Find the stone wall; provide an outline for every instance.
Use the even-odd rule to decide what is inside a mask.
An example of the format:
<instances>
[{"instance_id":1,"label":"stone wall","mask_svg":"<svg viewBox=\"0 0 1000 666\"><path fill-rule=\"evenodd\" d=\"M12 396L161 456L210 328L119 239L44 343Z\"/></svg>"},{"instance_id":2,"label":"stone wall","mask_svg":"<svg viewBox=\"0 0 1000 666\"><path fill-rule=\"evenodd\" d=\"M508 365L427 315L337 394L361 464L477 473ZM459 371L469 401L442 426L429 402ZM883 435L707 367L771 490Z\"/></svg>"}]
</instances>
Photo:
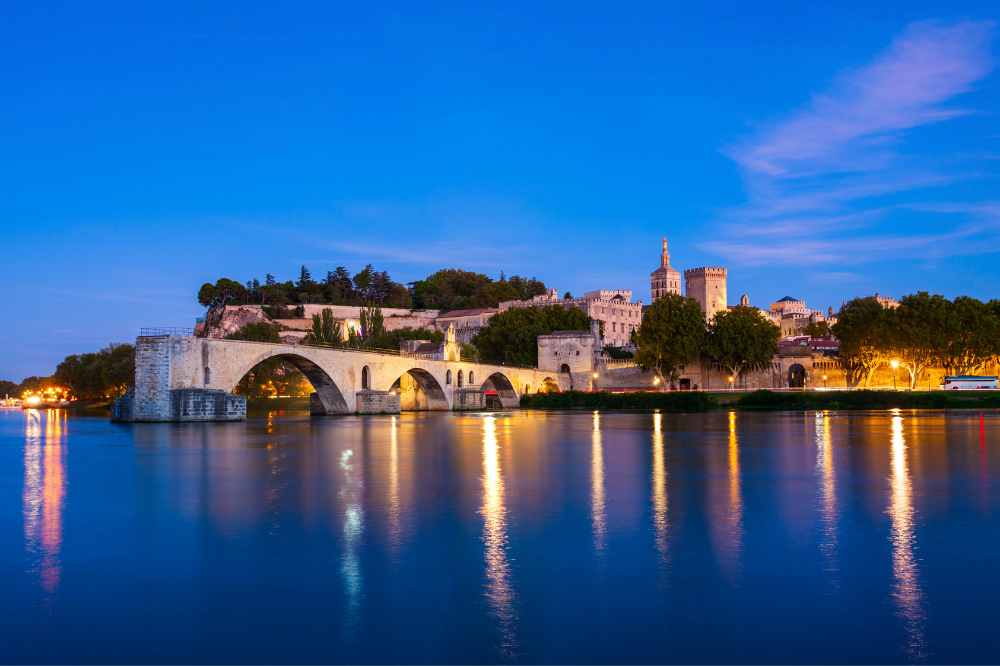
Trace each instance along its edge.
<instances>
[{"instance_id":1,"label":"stone wall","mask_svg":"<svg viewBox=\"0 0 1000 666\"><path fill-rule=\"evenodd\" d=\"M131 405L131 418L138 421L168 421L172 418L170 393L172 377L170 346L170 336L139 336L136 341L135 362L135 381L134 398Z\"/></svg>"},{"instance_id":2,"label":"stone wall","mask_svg":"<svg viewBox=\"0 0 1000 666\"><path fill-rule=\"evenodd\" d=\"M357 392L356 401L358 414L396 414L400 413L400 398L398 394L390 391L383 391L363 390Z\"/></svg>"},{"instance_id":3,"label":"stone wall","mask_svg":"<svg viewBox=\"0 0 1000 666\"><path fill-rule=\"evenodd\" d=\"M246 419L246 397L217 390L193 389L178 389L171 392L172 420L181 422L196 421L231 421Z\"/></svg>"}]
</instances>

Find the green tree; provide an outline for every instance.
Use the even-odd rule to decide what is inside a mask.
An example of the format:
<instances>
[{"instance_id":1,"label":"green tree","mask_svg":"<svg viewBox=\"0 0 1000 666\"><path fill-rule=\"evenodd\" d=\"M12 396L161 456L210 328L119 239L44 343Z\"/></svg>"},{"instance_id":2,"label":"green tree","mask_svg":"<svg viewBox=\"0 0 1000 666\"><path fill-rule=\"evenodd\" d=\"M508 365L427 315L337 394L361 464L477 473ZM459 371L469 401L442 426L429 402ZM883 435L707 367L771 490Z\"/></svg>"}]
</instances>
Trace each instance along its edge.
<instances>
[{"instance_id":1,"label":"green tree","mask_svg":"<svg viewBox=\"0 0 1000 666\"><path fill-rule=\"evenodd\" d=\"M944 332L945 341L939 361L949 374L970 374L986 365L996 354L997 341L1000 340L1000 314L989 305L971 297L961 296L952 301Z\"/></svg>"},{"instance_id":2,"label":"green tree","mask_svg":"<svg viewBox=\"0 0 1000 666\"><path fill-rule=\"evenodd\" d=\"M654 301L645 311L640 326L633 335L633 342L638 350L635 356L636 361L643 369L656 371L657 375L665 377L673 385L684 366L698 359L703 350L706 337L706 322L697 300L674 294L668 294Z\"/></svg>"},{"instance_id":3,"label":"green tree","mask_svg":"<svg viewBox=\"0 0 1000 666\"><path fill-rule=\"evenodd\" d=\"M780 329L769 320L762 316L757 309L747 306L737 306L726 310L718 311L710 325L706 345L706 356L717 364L735 378L743 378L744 373L760 370L770 366L777 351L777 343L780 337Z\"/></svg>"},{"instance_id":4,"label":"green tree","mask_svg":"<svg viewBox=\"0 0 1000 666\"><path fill-rule=\"evenodd\" d=\"M472 342L479 351L480 359L485 362L532 366L537 366L537 336L561 330L590 330L590 320L586 313L576 308L568 308L556 305L546 307L514 308L493 316L474 338Z\"/></svg>"},{"instance_id":5,"label":"green tree","mask_svg":"<svg viewBox=\"0 0 1000 666\"><path fill-rule=\"evenodd\" d=\"M8 397L17 397L19 393L19 385L13 381L7 380L0 380L0 396Z\"/></svg>"},{"instance_id":6,"label":"green tree","mask_svg":"<svg viewBox=\"0 0 1000 666\"><path fill-rule=\"evenodd\" d=\"M385 333L384 322L384 318L380 307L376 306L361 307L359 319L361 339L365 342L382 337Z\"/></svg>"},{"instance_id":7,"label":"green tree","mask_svg":"<svg viewBox=\"0 0 1000 666\"><path fill-rule=\"evenodd\" d=\"M203 284L198 293L199 303L207 307L223 306L233 303L247 303L247 291L243 284L227 278L220 278L215 284L207 283Z\"/></svg>"},{"instance_id":8,"label":"green tree","mask_svg":"<svg viewBox=\"0 0 1000 666\"><path fill-rule=\"evenodd\" d=\"M304 264L300 268L300 274L297 286L301 289L306 289L315 284L310 271Z\"/></svg>"},{"instance_id":9,"label":"green tree","mask_svg":"<svg viewBox=\"0 0 1000 666\"><path fill-rule=\"evenodd\" d=\"M66 356L58 365L52 379L57 383L70 389L71 393L78 398L94 400L117 397L124 394L134 382L134 346L125 344L112 344L97 352Z\"/></svg>"},{"instance_id":10,"label":"green tree","mask_svg":"<svg viewBox=\"0 0 1000 666\"><path fill-rule=\"evenodd\" d=\"M266 322L253 322L245 325L235 332L226 336L227 339L249 341L273 343L281 343L280 326Z\"/></svg>"},{"instance_id":11,"label":"green tree","mask_svg":"<svg viewBox=\"0 0 1000 666\"><path fill-rule=\"evenodd\" d=\"M334 319L332 310L328 308L324 308L320 314L314 314L312 317L312 329L306 340L307 344L316 344L332 346L339 346L342 342L342 330L340 322Z\"/></svg>"},{"instance_id":12,"label":"green tree","mask_svg":"<svg viewBox=\"0 0 1000 666\"><path fill-rule=\"evenodd\" d=\"M867 386L878 367L888 361L889 312L873 297L865 297L852 300L843 305L831 330L839 342L839 362L845 373L849 386Z\"/></svg>"},{"instance_id":13,"label":"green tree","mask_svg":"<svg viewBox=\"0 0 1000 666\"><path fill-rule=\"evenodd\" d=\"M891 355L899 359L909 374L909 385L911 389L915 388L923 372L930 367L946 358L953 310L951 302L940 295L931 295L926 292L919 292L902 298L898 307L887 312L889 322L887 340Z\"/></svg>"}]
</instances>

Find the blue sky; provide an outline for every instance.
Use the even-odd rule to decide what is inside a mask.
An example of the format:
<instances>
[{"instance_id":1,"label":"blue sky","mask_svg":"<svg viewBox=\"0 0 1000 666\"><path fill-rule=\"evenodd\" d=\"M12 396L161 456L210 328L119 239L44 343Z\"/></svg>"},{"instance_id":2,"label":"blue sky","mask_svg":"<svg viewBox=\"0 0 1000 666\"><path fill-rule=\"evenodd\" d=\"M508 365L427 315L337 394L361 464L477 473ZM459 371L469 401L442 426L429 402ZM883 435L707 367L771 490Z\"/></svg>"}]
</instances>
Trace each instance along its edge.
<instances>
[{"instance_id":1,"label":"blue sky","mask_svg":"<svg viewBox=\"0 0 1000 666\"><path fill-rule=\"evenodd\" d=\"M0 269L8 300L0 340L0 378L49 373L63 356L134 338L140 326L188 325L202 312L194 297L199 284L223 275L243 280L269 272L289 279L303 262L319 275L341 263L356 271L368 261L406 282L445 266L535 276L561 291L631 287L645 301L661 235L669 236L674 266L728 265L730 301L746 291L757 306L791 293L820 308L876 291L897 296L919 290L1000 298L1000 137L996 5L958 2L823 6L811 3L698 7L487 3L367 8L343 4L149 3L50 5L39 2L7 6L0 32L3 102L0 106L0 215L4 225Z\"/></svg>"}]
</instances>

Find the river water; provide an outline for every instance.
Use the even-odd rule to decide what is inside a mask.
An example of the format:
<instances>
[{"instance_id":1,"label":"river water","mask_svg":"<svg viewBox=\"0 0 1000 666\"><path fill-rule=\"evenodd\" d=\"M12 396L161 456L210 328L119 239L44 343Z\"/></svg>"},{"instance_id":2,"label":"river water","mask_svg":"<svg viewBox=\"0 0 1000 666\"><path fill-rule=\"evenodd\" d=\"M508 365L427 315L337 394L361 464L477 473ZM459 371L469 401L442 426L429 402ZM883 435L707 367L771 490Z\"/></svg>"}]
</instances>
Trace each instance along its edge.
<instances>
[{"instance_id":1,"label":"river water","mask_svg":"<svg viewBox=\"0 0 1000 666\"><path fill-rule=\"evenodd\" d=\"M998 517L1000 513L1000 413L896 411L858 413L592 413L405 414L401 416L321 418L276 413L241 424L122 425L50 412L0 412L0 662L901 662L1000 661Z\"/></svg>"}]
</instances>

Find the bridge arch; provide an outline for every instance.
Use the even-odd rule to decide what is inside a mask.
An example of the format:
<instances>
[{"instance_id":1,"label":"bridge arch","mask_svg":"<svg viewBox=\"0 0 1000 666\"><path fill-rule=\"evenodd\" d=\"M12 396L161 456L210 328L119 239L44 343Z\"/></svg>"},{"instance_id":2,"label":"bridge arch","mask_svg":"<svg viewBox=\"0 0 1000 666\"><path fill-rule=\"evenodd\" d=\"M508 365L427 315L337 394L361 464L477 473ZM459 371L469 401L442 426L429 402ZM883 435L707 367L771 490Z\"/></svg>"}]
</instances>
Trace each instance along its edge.
<instances>
[{"instance_id":1,"label":"bridge arch","mask_svg":"<svg viewBox=\"0 0 1000 666\"><path fill-rule=\"evenodd\" d=\"M493 372L483 383L481 389L485 395L485 401L488 405L494 398L503 408L508 409L519 407L519 398L513 384L507 376L500 372Z\"/></svg>"},{"instance_id":2,"label":"bridge arch","mask_svg":"<svg viewBox=\"0 0 1000 666\"><path fill-rule=\"evenodd\" d=\"M315 392L314 400L319 402L312 405L314 413L343 414L351 411L339 387L331 376L317 364L304 356L294 353L283 352L266 354L256 357L243 368L242 372L237 372L231 385L224 388L229 392L233 392L238 384L249 373L266 361L279 360L294 367L302 373L312 386Z\"/></svg>"},{"instance_id":3,"label":"bridge arch","mask_svg":"<svg viewBox=\"0 0 1000 666\"><path fill-rule=\"evenodd\" d=\"M404 373L391 385L390 390L394 391L400 396L400 409L406 411L445 410L449 410L450 406L446 394L437 379L427 370L420 368L412 368Z\"/></svg>"}]
</instances>

